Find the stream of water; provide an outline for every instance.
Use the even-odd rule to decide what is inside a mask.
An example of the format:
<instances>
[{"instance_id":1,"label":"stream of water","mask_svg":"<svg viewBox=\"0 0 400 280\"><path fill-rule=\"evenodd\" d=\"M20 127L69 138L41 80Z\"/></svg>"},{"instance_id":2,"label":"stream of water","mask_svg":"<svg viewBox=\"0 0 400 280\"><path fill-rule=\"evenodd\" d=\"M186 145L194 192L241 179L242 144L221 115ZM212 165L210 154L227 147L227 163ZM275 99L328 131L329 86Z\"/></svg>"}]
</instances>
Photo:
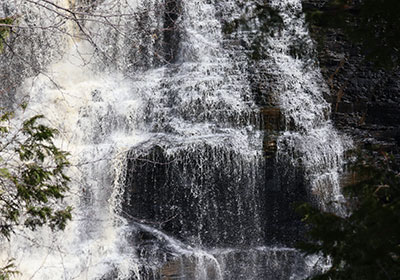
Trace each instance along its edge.
<instances>
[{"instance_id":1,"label":"stream of water","mask_svg":"<svg viewBox=\"0 0 400 280\"><path fill-rule=\"evenodd\" d=\"M251 40L259 36L258 21L229 35L223 32L224 24L246 13L254 13L256 7L247 1L180 0L105 0L80 11L87 20L81 29L71 22L60 27L63 32L54 35L44 30L35 31L43 43L31 47L36 52L39 70L34 74L27 70L22 75L23 81L17 88L15 102L29 99L26 115L45 114L47 123L59 129L61 134L56 144L71 154L71 190L65 202L74 206L74 218L64 232L54 233L46 229L33 233L21 228L10 242L2 245L1 260L14 257L22 279L55 280L59 279L144 280L162 279L219 280L304 279L324 265L317 256L304 256L279 237L269 219L270 211L280 211L271 206L271 190L278 188L269 183L263 144L265 133L262 129L261 106L254 88L254 79L266 81L272 98L284 117L284 128L277 132L276 172L283 174L289 170L299 170L303 175L305 191L309 200L328 210L342 211L328 202L341 199L339 177L346 145L329 120L329 105L322 96L328 90L323 81L311 49L298 55L292 53L295 44L312 46L301 10L301 0L275 0L267 1L282 19L282 25L272 30L263 42L267 56L256 63L249 58ZM52 23L51 11L30 1L5 5L2 1L3 13L32 11L31 22ZM88 1L52 1L67 10ZM2 62L14 67L10 60L3 58ZM20 56L30 57L22 48ZM89 36L89 41L76 37Z\"/></svg>"}]
</instances>

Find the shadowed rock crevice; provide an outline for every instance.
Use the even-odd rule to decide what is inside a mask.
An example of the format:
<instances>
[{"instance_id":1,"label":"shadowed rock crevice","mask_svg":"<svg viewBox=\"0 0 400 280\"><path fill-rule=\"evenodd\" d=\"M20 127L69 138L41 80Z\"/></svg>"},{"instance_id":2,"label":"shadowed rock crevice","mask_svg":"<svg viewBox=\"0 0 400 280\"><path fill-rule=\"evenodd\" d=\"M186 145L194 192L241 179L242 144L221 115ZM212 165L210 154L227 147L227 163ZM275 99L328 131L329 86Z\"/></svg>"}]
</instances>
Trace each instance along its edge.
<instances>
[{"instance_id":1,"label":"shadowed rock crevice","mask_svg":"<svg viewBox=\"0 0 400 280\"><path fill-rule=\"evenodd\" d=\"M164 22L163 41L163 45L164 57L165 61L169 63L173 63L177 62L178 58L180 38L180 32L178 26L178 21L181 14L182 7L181 0L165 0Z\"/></svg>"}]
</instances>

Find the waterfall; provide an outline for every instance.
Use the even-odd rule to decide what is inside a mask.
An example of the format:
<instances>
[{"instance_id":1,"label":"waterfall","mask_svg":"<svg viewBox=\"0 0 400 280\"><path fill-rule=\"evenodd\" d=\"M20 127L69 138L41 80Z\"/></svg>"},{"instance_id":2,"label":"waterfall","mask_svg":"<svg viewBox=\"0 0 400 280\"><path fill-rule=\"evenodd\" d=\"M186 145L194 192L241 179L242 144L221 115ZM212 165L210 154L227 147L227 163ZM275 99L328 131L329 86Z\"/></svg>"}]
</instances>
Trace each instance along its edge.
<instances>
[{"instance_id":1,"label":"waterfall","mask_svg":"<svg viewBox=\"0 0 400 280\"><path fill-rule=\"evenodd\" d=\"M278 131L275 173L285 174L294 168L303 174L308 197L329 210L329 201L340 199L339 178L345 144L328 119L329 107L323 96L327 89L309 51L300 57L292 54L293 42L312 45L304 23L300 0L270 0L270 6L277 10L284 25L265 38L267 57L258 62L249 60L249 45L257 36L257 22L248 30L239 30L232 36L223 33L224 22L241 15L246 4L250 13L255 9L247 1L173 0L104 0L85 9L81 16L87 22L79 28L72 22L61 26L56 38L45 31L35 31L42 44L31 46L39 55L28 59L39 68L25 71L19 76L22 81L17 87L15 102L29 98L29 105L24 117L40 113L46 115L46 123L59 129L61 133L56 143L71 154L72 166L68 172L72 180L70 192L65 202L74 206L73 218L64 232L53 233L44 228L37 232L20 229L10 242L3 244L0 260L14 257L22 279L136 279L140 280L161 279L247 279L303 279L320 269L319 257L313 256L305 257L280 238L269 218L272 211L277 211L271 201L271 191L278 188L267 177L266 170L274 167L266 160L263 145L266 132L261 129L260 105L254 87L255 79L266 81L284 117L284 130ZM25 1L23 6L8 7L9 12L30 13L32 18L20 24L52 23L53 17L48 17L46 8ZM66 9L87 1L60 1L53 1ZM21 57L30 55L19 42ZM15 66L5 54L2 62ZM296 222L290 218L288 223L297 230Z\"/></svg>"},{"instance_id":2,"label":"waterfall","mask_svg":"<svg viewBox=\"0 0 400 280\"><path fill-rule=\"evenodd\" d=\"M269 55L273 58L268 63L270 74L279 82L273 86L274 90L279 93L277 97L279 106L282 110L285 117L286 131L279 137L277 157L295 167L299 166L304 169L305 179L310 184L309 195L322 209L344 213L340 203L344 199L340 191L339 182L339 175L344 162L343 155L345 150L350 148L352 144L351 140L339 135L329 120L330 106L323 98L323 94L329 95L329 90L324 82L314 56L313 43L307 31L302 13L301 1L293 0L271 1L271 7L280 11L280 15L283 21L283 27L277 36L269 38Z\"/></svg>"}]
</instances>

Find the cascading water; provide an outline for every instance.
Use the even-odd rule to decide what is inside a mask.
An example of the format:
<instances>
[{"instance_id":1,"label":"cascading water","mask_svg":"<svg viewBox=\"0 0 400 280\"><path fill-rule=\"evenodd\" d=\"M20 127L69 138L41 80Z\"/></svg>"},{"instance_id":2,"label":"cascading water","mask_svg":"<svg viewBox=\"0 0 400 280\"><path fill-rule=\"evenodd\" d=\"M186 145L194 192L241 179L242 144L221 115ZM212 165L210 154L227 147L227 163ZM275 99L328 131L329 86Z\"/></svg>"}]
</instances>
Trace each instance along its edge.
<instances>
[{"instance_id":1,"label":"cascading water","mask_svg":"<svg viewBox=\"0 0 400 280\"><path fill-rule=\"evenodd\" d=\"M295 167L301 166L305 174L305 178L310 186L309 195L322 209L340 212L344 211L338 202L344 202L339 187L339 178L340 170L343 165L343 156L345 149L351 148L351 140L340 137L329 120L330 106L323 98L324 93L329 94L329 90L324 82L313 55L314 50L309 47L313 45L305 25L302 10L301 1L293 0L278 1L271 1L271 7L280 11L280 15L283 21L283 27L277 35L268 39L270 48L268 52L272 59L267 63L270 73L278 82L272 86L274 91L278 92L277 101L285 117L286 131L278 139L278 147L277 158Z\"/></svg>"},{"instance_id":2,"label":"cascading water","mask_svg":"<svg viewBox=\"0 0 400 280\"><path fill-rule=\"evenodd\" d=\"M283 20L283 27L266 39L268 57L255 64L249 61L248 50L223 33L222 21L241 15L243 4L241 0L211 1L105 0L85 10L83 17L88 17L84 29L74 28L68 30L90 36L90 42L76 40L61 48L60 43L45 45L46 51L65 50L61 60L53 61L42 73L32 78L26 78L18 90L18 96L29 96L28 114L41 113L62 132L58 145L71 153L73 165L69 173L73 181L67 202L74 206L74 219L64 232L55 234L44 231L33 233L21 230L4 249L1 258L15 257L23 279L247 279L302 279L314 272L318 257L304 257L297 251L271 238L271 226L268 222L270 189L265 173L266 165L263 152L263 133L260 129L259 109L252 83L256 65L269 79L269 87L275 92L277 103L285 116L287 129L278 138L278 161L301 168L310 187L309 193L327 189L329 193L315 196L321 206L338 195L338 178L344 146L327 119L328 106L321 96L325 89L317 67L306 60L289 54L294 41L310 42L301 13L300 0L270 1ZM236 32L237 41L248 42L258 34L255 30ZM110 14L105 25L100 24L102 16L91 18L87 14L101 15ZM38 7L31 2L23 7L35 11ZM68 7L70 1L58 1L57 5Z\"/></svg>"}]
</instances>

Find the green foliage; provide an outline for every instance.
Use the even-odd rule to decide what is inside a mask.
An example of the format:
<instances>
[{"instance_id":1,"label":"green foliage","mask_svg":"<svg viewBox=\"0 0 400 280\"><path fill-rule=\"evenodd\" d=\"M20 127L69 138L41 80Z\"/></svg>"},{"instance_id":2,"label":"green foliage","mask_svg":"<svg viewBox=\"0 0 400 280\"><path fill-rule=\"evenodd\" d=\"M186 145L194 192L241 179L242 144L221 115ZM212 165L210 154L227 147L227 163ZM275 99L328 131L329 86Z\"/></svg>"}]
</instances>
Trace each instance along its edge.
<instances>
[{"instance_id":1,"label":"green foliage","mask_svg":"<svg viewBox=\"0 0 400 280\"><path fill-rule=\"evenodd\" d=\"M7 17L5 18L0 18L0 54L3 50L4 44L4 42L7 38L8 37L11 30L11 27L7 25L11 25L14 23L15 19L11 17Z\"/></svg>"},{"instance_id":2,"label":"green foliage","mask_svg":"<svg viewBox=\"0 0 400 280\"><path fill-rule=\"evenodd\" d=\"M11 279L11 276L14 276L20 273L15 269L14 259L10 259L12 260L8 260L8 261L4 267L0 267L0 280L7 280Z\"/></svg>"},{"instance_id":3,"label":"green foliage","mask_svg":"<svg viewBox=\"0 0 400 280\"><path fill-rule=\"evenodd\" d=\"M339 28L343 30L349 39L360 45L361 49L367 60L372 61L376 66L390 69L398 67L400 58L400 40L398 39L400 36L400 1L396 0L364 0L360 1L348 0L330 0L320 9L311 10L307 12L307 19L311 24L326 28Z\"/></svg>"},{"instance_id":4,"label":"green foliage","mask_svg":"<svg viewBox=\"0 0 400 280\"><path fill-rule=\"evenodd\" d=\"M52 230L64 229L67 221L71 219L72 207L63 205L62 200L68 188L69 178L64 171L69 165L66 152L59 150L52 142L58 131L40 123L43 118L43 115L37 115L25 120L22 124L15 126L14 114L10 112L3 112L0 116L0 238L9 238L18 226L22 226L34 230L38 227L48 225ZM4 267L0 267L0 280L7 280L18 273L13 262L12 258ZM27 104L22 104L21 108L25 110Z\"/></svg>"},{"instance_id":5,"label":"green foliage","mask_svg":"<svg viewBox=\"0 0 400 280\"><path fill-rule=\"evenodd\" d=\"M374 279L398 279L400 272L400 174L393 158L384 154L384 158L380 158L375 155L363 156L361 160L357 161L354 166L354 173L355 177L353 183L344 188L344 193L348 200L350 212L347 216L343 217L330 213L320 211L309 204L300 205L297 210L303 217L303 221L310 226L308 234L309 240L299 244L298 248L309 254L320 254L331 259L332 266L323 274L314 277L311 279L341 279L345 280Z\"/></svg>"},{"instance_id":6,"label":"green foliage","mask_svg":"<svg viewBox=\"0 0 400 280\"><path fill-rule=\"evenodd\" d=\"M69 178L65 173L65 168L69 166L66 152L59 150L52 141L56 134L56 130L40 123L44 116L37 115L26 120L20 126L13 126L13 113L5 112L0 117L0 232L0 236L9 238L17 226L22 225L33 230L40 226L47 225L54 229L64 229L67 221L71 219L71 207L64 206L61 202L68 188Z\"/></svg>"}]
</instances>

